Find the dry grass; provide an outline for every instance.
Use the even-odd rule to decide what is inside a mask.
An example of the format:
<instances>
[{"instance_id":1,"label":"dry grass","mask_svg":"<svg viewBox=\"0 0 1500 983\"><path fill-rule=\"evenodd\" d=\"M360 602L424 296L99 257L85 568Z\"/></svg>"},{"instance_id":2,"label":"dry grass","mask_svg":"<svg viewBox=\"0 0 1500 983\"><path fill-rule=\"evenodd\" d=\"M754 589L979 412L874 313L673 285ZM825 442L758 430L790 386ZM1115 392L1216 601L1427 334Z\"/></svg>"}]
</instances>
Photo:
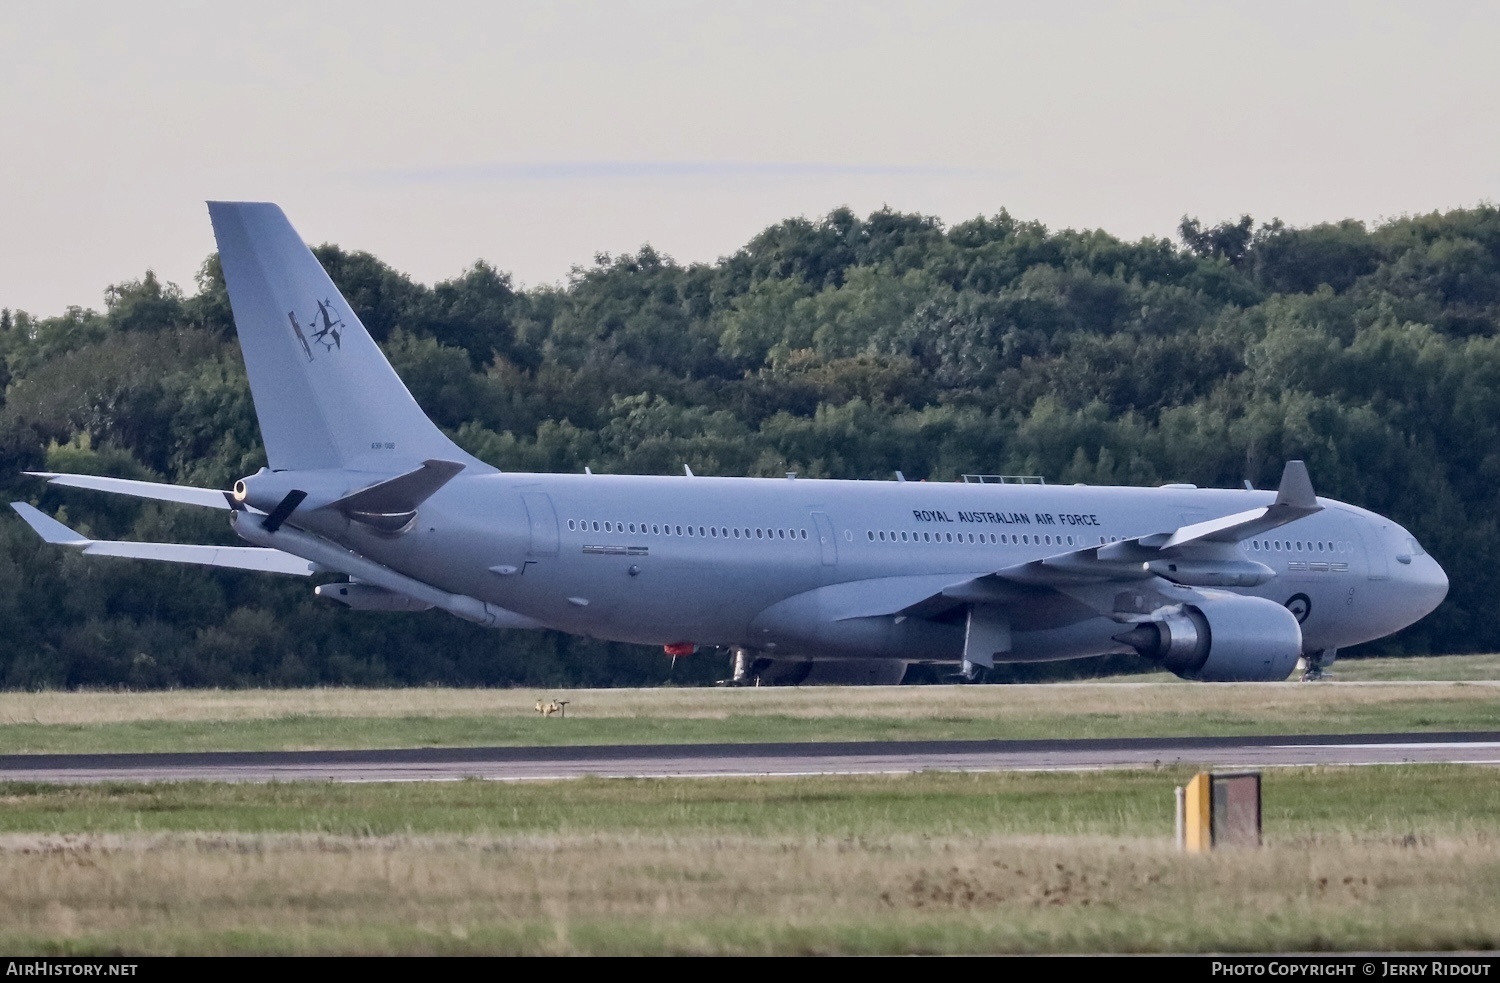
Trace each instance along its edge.
<instances>
[{"instance_id":1,"label":"dry grass","mask_svg":"<svg viewBox=\"0 0 1500 983\"><path fill-rule=\"evenodd\" d=\"M1188 857L1170 850L1170 790L1187 776L1182 770L1082 774L920 775L784 779L596 780L515 785L474 781L433 785L316 785L4 786L0 806L0 950L40 953L824 953L1488 949L1500 940L1500 773L1487 767L1286 769L1267 776L1265 850Z\"/></svg>"},{"instance_id":2,"label":"dry grass","mask_svg":"<svg viewBox=\"0 0 1500 983\"><path fill-rule=\"evenodd\" d=\"M1430 841L1339 840L1273 846L1261 851L1186 858L1156 840L1093 837L887 838L605 836L482 838L349 838L297 835L135 835L117 836L9 836L0 841L0 949L39 952L224 953L714 953L1250 950L1495 948L1500 945L1500 841L1490 837Z\"/></svg>"},{"instance_id":3,"label":"dry grass","mask_svg":"<svg viewBox=\"0 0 1500 983\"><path fill-rule=\"evenodd\" d=\"M1211 736L1262 733L1363 733L1417 731L1486 731L1500 728L1499 656L1370 660L1337 664L1333 682L1189 685L1164 674L1102 682L989 686L583 689L568 690L419 688L397 689L199 690L131 692L0 692L0 753L75 753L457 746L702 743L707 742L1016 739L1047 737ZM534 707L556 699L567 700L566 719L538 717ZM1424 673L1462 677L1463 681L1406 679Z\"/></svg>"},{"instance_id":4,"label":"dry grass","mask_svg":"<svg viewBox=\"0 0 1500 983\"><path fill-rule=\"evenodd\" d=\"M1407 683L1339 681L1313 685L1292 683L1194 685L1160 682L1059 683L988 686L593 689L568 690L419 688L401 689L189 690L134 692L0 692L0 725L97 725L132 722L258 721L289 718L370 719L472 717L533 720L537 700L566 699L569 720L669 719L678 720L722 720L746 716L774 716L808 721L848 717L895 720L1056 718L1060 715L1252 715L1269 719L1315 720L1323 711L1397 704L1417 699L1435 703L1495 702L1500 681Z\"/></svg>"},{"instance_id":5,"label":"dry grass","mask_svg":"<svg viewBox=\"0 0 1500 983\"><path fill-rule=\"evenodd\" d=\"M1500 681L1500 654L1477 654L1472 655L1421 656L1398 658L1345 659L1336 662L1331 671L1331 679L1335 681L1402 681L1419 680L1442 681Z\"/></svg>"}]
</instances>

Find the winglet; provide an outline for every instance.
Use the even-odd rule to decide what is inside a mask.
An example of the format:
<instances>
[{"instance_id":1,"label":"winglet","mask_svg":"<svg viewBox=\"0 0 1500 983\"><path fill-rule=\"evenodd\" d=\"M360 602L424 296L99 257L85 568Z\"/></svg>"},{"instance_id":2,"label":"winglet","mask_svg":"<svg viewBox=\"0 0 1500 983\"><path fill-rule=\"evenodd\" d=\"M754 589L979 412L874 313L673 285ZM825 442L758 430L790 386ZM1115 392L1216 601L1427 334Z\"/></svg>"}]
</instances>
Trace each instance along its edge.
<instances>
[{"instance_id":1,"label":"winglet","mask_svg":"<svg viewBox=\"0 0 1500 983\"><path fill-rule=\"evenodd\" d=\"M1318 504L1305 463L1299 459L1286 462L1275 504L1290 506L1302 509L1318 509Z\"/></svg>"},{"instance_id":2,"label":"winglet","mask_svg":"<svg viewBox=\"0 0 1500 983\"><path fill-rule=\"evenodd\" d=\"M30 505L23 502L12 502L11 506L47 543L59 545L80 546L88 545L93 541L85 537Z\"/></svg>"}]
</instances>

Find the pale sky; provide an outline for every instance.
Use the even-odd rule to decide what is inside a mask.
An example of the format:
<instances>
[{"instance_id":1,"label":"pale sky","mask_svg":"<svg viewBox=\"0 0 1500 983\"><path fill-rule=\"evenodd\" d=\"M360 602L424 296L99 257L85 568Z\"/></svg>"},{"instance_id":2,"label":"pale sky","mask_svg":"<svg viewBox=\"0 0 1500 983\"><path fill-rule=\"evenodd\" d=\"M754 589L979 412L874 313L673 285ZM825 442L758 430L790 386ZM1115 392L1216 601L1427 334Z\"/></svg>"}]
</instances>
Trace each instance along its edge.
<instances>
[{"instance_id":1,"label":"pale sky","mask_svg":"<svg viewBox=\"0 0 1500 983\"><path fill-rule=\"evenodd\" d=\"M777 220L849 206L862 215L885 204L955 223L1001 210L1054 227L1101 228L1128 239L1171 235L1185 212L1211 222L1248 214L1303 225L1349 217L1371 220L1500 200L1500 5L1491 3L921 2L483 2L27 3L11 0L0 22L0 305L51 316L71 304L101 307L104 287L150 270L192 292L194 271L213 248L205 198L276 200L308 241L367 250L424 283L453 277L481 258L529 285L562 281L572 266L648 243L682 262L714 261Z\"/></svg>"}]
</instances>

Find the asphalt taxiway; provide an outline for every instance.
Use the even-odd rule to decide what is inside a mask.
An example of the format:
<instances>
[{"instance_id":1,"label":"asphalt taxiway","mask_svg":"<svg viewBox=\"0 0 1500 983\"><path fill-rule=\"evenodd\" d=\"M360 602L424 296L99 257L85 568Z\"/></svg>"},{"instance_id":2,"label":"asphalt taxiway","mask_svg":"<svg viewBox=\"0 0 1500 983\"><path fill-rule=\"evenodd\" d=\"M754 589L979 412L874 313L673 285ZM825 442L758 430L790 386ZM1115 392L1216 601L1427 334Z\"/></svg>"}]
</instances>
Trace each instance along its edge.
<instances>
[{"instance_id":1,"label":"asphalt taxiway","mask_svg":"<svg viewBox=\"0 0 1500 983\"><path fill-rule=\"evenodd\" d=\"M1450 763L1500 765L1500 732L1317 735L1263 735L1232 737L885 742L860 742L433 748L380 750L0 755L0 780L63 783L180 781L266 782L271 781L431 781L473 778L493 780L555 780L589 776L627 778L889 774L928 771L1048 771L1175 766L1244 767Z\"/></svg>"}]
</instances>

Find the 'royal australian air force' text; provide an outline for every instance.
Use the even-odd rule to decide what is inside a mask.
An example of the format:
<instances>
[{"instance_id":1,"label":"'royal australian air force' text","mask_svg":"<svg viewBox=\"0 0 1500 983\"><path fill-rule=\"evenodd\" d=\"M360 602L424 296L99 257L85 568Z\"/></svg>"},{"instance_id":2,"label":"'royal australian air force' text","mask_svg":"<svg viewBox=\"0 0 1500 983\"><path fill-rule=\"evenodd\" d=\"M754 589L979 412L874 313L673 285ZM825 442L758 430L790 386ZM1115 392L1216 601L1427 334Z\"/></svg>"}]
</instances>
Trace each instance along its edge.
<instances>
[{"instance_id":1,"label":"'royal australian air force' text","mask_svg":"<svg viewBox=\"0 0 1500 983\"><path fill-rule=\"evenodd\" d=\"M1079 526L1101 526L1100 521L1095 514L1057 513L988 512L984 511L958 511L952 514L941 510L913 510L913 515L918 522L947 522L1012 525Z\"/></svg>"}]
</instances>

